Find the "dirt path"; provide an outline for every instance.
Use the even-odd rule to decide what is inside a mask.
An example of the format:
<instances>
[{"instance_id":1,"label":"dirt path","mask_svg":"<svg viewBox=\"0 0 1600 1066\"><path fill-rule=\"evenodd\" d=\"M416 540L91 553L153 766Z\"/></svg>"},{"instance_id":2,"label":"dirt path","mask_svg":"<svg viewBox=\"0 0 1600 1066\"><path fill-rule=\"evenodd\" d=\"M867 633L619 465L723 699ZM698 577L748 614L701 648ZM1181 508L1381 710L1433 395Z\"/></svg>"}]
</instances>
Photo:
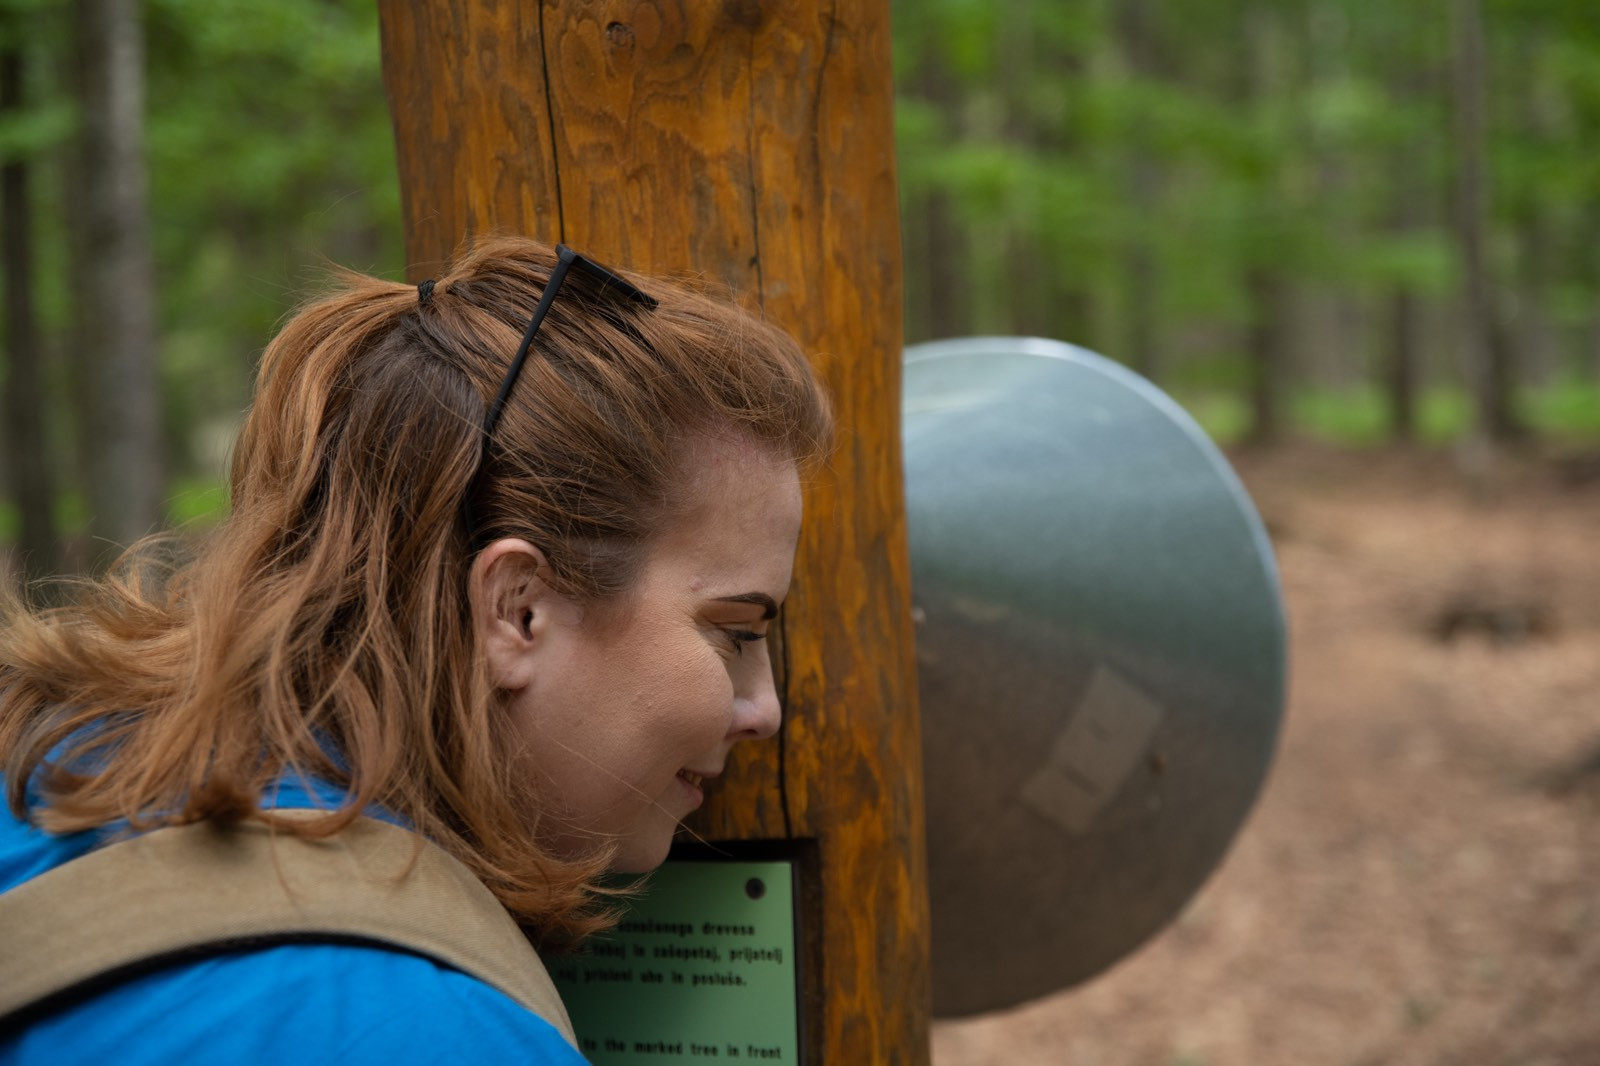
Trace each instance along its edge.
<instances>
[{"instance_id":1,"label":"dirt path","mask_svg":"<svg viewBox=\"0 0 1600 1066\"><path fill-rule=\"evenodd\" d=\"M1491 491L1469 494L1443 457L1345 455L1299 450L1238 459L1277 543L1292 626L1291 702L1279 757L1263 799L1220 872L1172 927L1121 966L1080 988L1001 1014L935 1026L935 1066L1004 1062L1122 1066L1361 1066L1600 1063L1600 477L1579 464L1528 463L1500 469Z\"/></svg>"}]
</instances>

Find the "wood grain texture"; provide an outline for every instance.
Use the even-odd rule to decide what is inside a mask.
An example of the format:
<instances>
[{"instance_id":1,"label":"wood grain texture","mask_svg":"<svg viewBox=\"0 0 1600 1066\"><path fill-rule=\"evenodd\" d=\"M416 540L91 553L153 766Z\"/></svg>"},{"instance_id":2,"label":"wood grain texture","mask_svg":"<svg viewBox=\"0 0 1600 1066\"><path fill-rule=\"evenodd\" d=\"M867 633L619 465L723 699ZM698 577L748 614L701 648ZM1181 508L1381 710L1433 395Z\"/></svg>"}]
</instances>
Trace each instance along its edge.
<instances>
[{"instance_id":1,"label":"wood grain texture","mask_svg":"<svg viewBox=\"0 0 1600 1066\"><path fill-rule=\"evenodd\" d=\"M561 240L606 262L647 272L701 276L788 329L807 348L834 395L840 426L839 449L807 487L807 518L780 644L787 721L778 743L746 748L693 828L709 839L799 838L815 841L810 924L822 963L808 974L809 1058L827 1063L926 1062L929 991L920 735L916 707L899 438L901 295L887 2L554 0L381 2L385 74L395 118L410 262L418 279L470 234L498 229Z\"/></svg>"}]
</instances>

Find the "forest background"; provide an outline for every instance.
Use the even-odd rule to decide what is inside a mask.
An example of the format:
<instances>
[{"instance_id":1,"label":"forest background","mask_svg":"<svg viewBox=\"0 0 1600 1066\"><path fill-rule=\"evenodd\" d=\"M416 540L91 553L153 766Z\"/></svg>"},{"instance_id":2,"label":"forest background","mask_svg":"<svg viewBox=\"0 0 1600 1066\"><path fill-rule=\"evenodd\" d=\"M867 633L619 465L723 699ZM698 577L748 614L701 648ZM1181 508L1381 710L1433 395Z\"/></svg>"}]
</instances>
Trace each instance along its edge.
<instances>
[{"instance_id":1,"label":"forest background","mask_svg":"<svg viewBox=\"0 0 1600 1066\"><path fill-rule=\"evenodd\" d=\"M1224 443L1319 435L1345 444L1561 448L1600 438L1600 65L1600 24L1586 0L1228 0L894 0L895 57L908 341L981 333L1034 334L1072 340L1123 361L1169 390ZM0 0L0 241L4 254L4 355L0 533L31 577L88 566L155 525L208 519L225 508L225 453L248 399L254 364L275 326L331 262L399 278L403 262L396 170L371 0Z\"/></svg>"}]
</instances>

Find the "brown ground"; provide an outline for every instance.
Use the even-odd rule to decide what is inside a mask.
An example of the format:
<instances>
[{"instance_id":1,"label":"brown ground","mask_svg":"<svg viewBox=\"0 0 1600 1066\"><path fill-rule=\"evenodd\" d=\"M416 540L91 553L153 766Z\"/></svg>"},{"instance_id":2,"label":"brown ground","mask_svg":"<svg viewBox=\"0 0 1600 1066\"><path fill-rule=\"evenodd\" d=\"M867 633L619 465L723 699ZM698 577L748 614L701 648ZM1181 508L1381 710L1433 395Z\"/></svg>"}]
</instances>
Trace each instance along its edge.
<instances>
[{"instance_id":1,"label":"brown ground","mask_svg":"<svg viewBox=\"0 0 1600 1066\"><path fill-rule=\"evenodd\" d=\"M935 1066L1024 1063L1122 1066L1395 1066L1600 1064L1600 460L1506 461L1470 492L1448 456L1332 454L1302 448L1236 459L1277 541L1292 630L1291 691L1279 756L1261 802L1220 871L1169 930L1110 972L1083 986L1007 1012L935 1026Z\"/></svg>"}]
</instances>

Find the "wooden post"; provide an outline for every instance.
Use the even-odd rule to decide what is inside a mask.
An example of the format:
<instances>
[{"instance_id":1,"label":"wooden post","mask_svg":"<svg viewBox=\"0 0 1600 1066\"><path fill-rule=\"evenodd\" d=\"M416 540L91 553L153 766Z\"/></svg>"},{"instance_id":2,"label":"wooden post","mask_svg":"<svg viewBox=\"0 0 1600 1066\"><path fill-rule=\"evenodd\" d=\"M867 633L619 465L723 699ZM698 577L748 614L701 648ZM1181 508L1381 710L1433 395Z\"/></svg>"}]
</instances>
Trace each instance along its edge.
<instances>
[{"instance_id":1,"label":"wooden post","mask_svg":"<svg viewBox=\"0 0 1600 1066\"><path fill-rule=\"evenodd\" d=\"M926 1062L930 1004L920 735L916 708L899 436L901 332L900 254L894 160L888 3L757 0L507 0L380 0L385 74L395 120L409 259L416 278L424 277L467 236L492 229L560 239L599 259L647 271L710 276L798 337L832 390L840 421L840 446L830 465L807 487L807 519L780 646L786 722L779 743L747 748L694 828L711 840L792 839L815 841L804 1018L811 1058L825 1063Z\"/></svg>"}]
</instances>

